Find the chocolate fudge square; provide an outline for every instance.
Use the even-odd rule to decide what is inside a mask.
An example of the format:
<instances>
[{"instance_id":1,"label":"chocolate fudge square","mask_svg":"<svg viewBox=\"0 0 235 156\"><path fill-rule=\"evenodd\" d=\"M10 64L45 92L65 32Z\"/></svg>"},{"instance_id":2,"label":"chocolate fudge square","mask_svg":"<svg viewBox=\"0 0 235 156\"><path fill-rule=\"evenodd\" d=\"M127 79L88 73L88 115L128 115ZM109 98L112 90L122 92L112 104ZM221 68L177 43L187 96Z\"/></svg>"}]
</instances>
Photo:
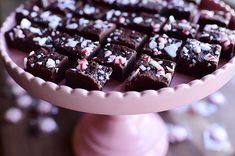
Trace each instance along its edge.
<instances>
[{"instance_id":1,"label":"chocolate fudge square","mask_svg":"<svg viewBox=\"0 0 235 156\"><path fill-rule=\"evenodd\" d=\"M67 56L72 57L76 59L78 58L81 59L89 59L94 56L97 51L99 50L100 46L98 41L92 41L83 37L76 35L70 35L56 31L53 35L54 45L56 49L58 52Z\"/></svg>"},{"instance_id":2,"label":"chocolate fudge square","mask_svg":"<svg viewBox=\"0 0 235 156\"><path fill-rule=\"evenodd\" d=\"M39 48L39 43L37 39L40 37L47 37L50 33L50 31L48 29L39 27L39 26L32 23L27 19L24 18L20 23L20 25L18 25L13 28L4 34L8 45L13 48L15 48L22 51L28 52L35 49ZM47 48L52 47L52 42L46 42L40 41L40 46L49 47Z\"/></svg>"},{"instance_id":3,"label":"chocolate fudge square","mask_svg":"<svg viewBox=\"0 0 235 156\"><path fill-rule=\"evenodd\" d=\"M231 14L227 12L219 11L202 10L201 9L200 16L198 23L200 24L201 31L203 29L206 24L217 24L218 26L227 27L229 25L231 18Z\"/></svg>"},{"instance_id":4,"label":"chocolate fudge square","mask_svg":"<svg viewBox=\"0 0 235 156\"><path fill-rule=\"evenodd\" d=\"M113 70L112 78L116 79L114 80L124 81L125 79L131 71L134 65L137 53L136 52L136 51L125 46L118 45L107 43L104 48L100 50L99 55L92 60L94 60L99 63L106 66L111 67Z\"/></svg>"},{"instance_id":5,"label":"chocolate fudge square","mask_svg":"<svg viewBox=\"0 0 235 156\"><path fill-rule=\"evenodd\" d=\"M113 23L118 24L116 25L125 27L130 23L133 16L137 16L136 15L135 13L131 13L118 10L112 9L108 11L106 15L106 20Z\"/></svg>"},{"instance_id":6,"label":"chocolate fudge square","mask_svg":"<svg viewBox=\"0 0 235 156\"><path fill-rule=\"evenodd\" d=\"M182 19L191 20L195 15L197 11L197 8L195 4L186 2L187 1L181 0L170 0L167 5L166 10L165 8L164 14L166 14L168 16L175 15L173 16L177 19Z\"/></svg>"},{"instance_id":7,"label":"chocolate fudge square","mask_svg":"<svg viewBox=\"0 0 235 156\"><path fill-rule=\"evenodd\" d=\"M155 34L155 35L150 38L150 39L146 44L143 49L143 53L147 54L154 58L164 59L169 60L176 62L178 54L183 43L182 41L174 38L171 38L164 34L163 35Z\"/></svg>"},{"instance_id":8,"label":"chocolate fudge square","mask_svg":"<svg viewBox=\"0 0 235 156\"><path fill-rule=\"evenodd\" d=\"M62 20L62 24L58 26L58 30L64 32L65 32L72 35L75 34L81 34L82 30L89 25L90 25L94 22L92 21L84 18L80 18L72 17L73 18L68 18L63 21Z\"/></svg>"},{"instance_id":9,"label":"chocolate fudge square","mask_svg":"<svg viewBox=\"0 0 235 156\"><path fill-rule=\"evenodd\" d=\"M158 14L157 13L159 14L162 13L162 12L167 5L167 1L165 0L140 0L139 4L138 5L141 10L154 14Z\"/></svg>"},{"instance_id":10,"label":"chocolate fudge square","mask_svg":"<svg viewBox=\"0 0 235 156\"><path fill-rule=\"evenodd\" d=\"M225 58L226 59L230 59L233 57L235 48L235 41L232 37L232 33L231 30L229 30L223 27L219 27L218 25L214 24L210 25L206 25L204 28L204 31L199 35L199 39L200 41L212 44L219 44L222 48L222 52L221 57Z\"/></svg>"},{"instance_id":11,"label":"chocolate fudge square","mask_svg":"<svg viewBox=\"0 0 235 156\"><path fill-rule=\"evenodd\" d=\"M73 88L83 88L89 90L102 90L105 85L110 78L110 76L112 73L112 68L101 65L96 62L92 61L89 61L89 62L85 59L81 59L83 60L78 60L77 66L74 68L70 68L70 69L66 71L66 76L65 81L66 79L66 85L67 85Z\"/></svg>"},{"instance_id":12,"label":"chocolate fudge square","mask_svg":"<svg viewBox=\"0 0 235 156\"><path fill-rule=\"evenodd\" d=\"M178 65L178 70L186 74L200 78L208 74L210 74L216 70L218 66L219 60L221 53L221 46L216 44L210 44L201 42L195 39L188 39L185 45L181 51L179 57L177 67Z\"/></svg>"},{"instance_id":13,"label":"chocolate fudge square","mask_svg":"<svg viewBox=\"0 0 235 156\"><path fill-rule=\"evenodd\" d=\"M186 40L188 38L195 38L199 28L199 25L197 24L191 23L186 20L177 20L172 16L170 16L168 22L166 24L163 28L163 32L169 36L175 38L183 40Z\"/></svg>"},{"instance_id":14,"label":"chocolate fudge square","mask_svg":"<svg viewBox=\"0 0 235 156\"><path fill-rule=\"evenodd\" d=\"M159 33L161 30L166 21L166 18L161 16L158 14L153 15L145 13L141 13L143 14L137 15L134 17L132 19L129 25L127 26L130 27L130 28L147 34L154 33Z\"/></svg>"},{"instance_id":15,"label":"chocolate fudge square","mask_svg":"<svg viewBox=\"0 0 235 156\"><path fill-rule=\"evenodd\" d=\"M103 42L107 37L116 27L116 25L112 23L106 22L108 21L96 20L93 24L89 25L82 30L82 35L85 37L94 41L100 41L102 44L102 40Z\"/></svg>"},{"instance_id":16,"label":"chocolate fudge square","mask_svg":"<svg viewBox=\"0 0 235 156\"><path fill-rule=\"evenodd\" d=\"M27 34L19 25L17 26L5 33L6 43L7 41L8 46L22 51L27 51L29 50L28 43L27 45L28 41L29 34Z\"/></svg>"},{"instance_id":17,"label":"chocolate fudge square","mask_svg":"<svg viewBox=\"0 0 235 156\"><path fill-rule=\"evenodd\" d=\"M125 46L126 46L137 51L139 51L142 46L145 42L147 38L147 35L144 34L136 31L134 30L127 29L123 28L118 28L120 29L115 29L115 31L111 33L107 39L108 42L111 43L120 45Z\"/></svg>"},{"instance_id":18,"label":"chocolate fudge square","mask_svg":"<svg viewBox=\"0 0 235 156\"><path fill-rule=\"evenodd\" d=\"M84 4L76 8L75 12L74 12L77 16L86 18L91 19L95 19L95 20L104 18L108 10L106 7L103 7L99 5L94 5L90 3L86 3L88 4Z\"/></svg>"},{"instance_id":19,"label":"chocolate fudge square","mask_svg":"<svg viewBox=\"0 0 235 156\"><path fill-rule=\"evenodd\" d=\"M59 54L55 52L51 52L43 48L40 49L35 51L30 52L29 56L28 57L24 59L25 70L28 72L29 72L35 76L39 77L45 80L46 81L50 81L58 83L63 79L65 75L65 71L69 68L69 64L68 57Z\"/></svg>"},{"instance_id":20,"label":"chocolate fudge square","mask_svg":"<svg viewBox=\"0 0 235 156\"><path fill-rule=\"evenodd\" d=\"M167 60L163 60L155 58L151 58L151 57L145 54L142 54L136 64L136 66L134 70L130 75L128 78L126 85L126 90L131 91L141 91L150 89L157 90L161 88L170 86L170 84L172 80L176 65L176 63Z\"/></svg>"},{"instance_id":21,"label":"chocolate fudge square","mask_svg":"<svg viewBox=\"0 0 235 156\"><path fill-rule=\"evenodd\" d=\"M61 15L48 10L45 11L41 9L37 6L33 6L33 8L28 10L23 5L18 8L17 7L16 14L16 20L18 24L19 24L22 19L22 18L26 18L32 22L44 27L50 27L52 29L57 29L57 27L61 25L65 17Z\"/></svg>"},{"instance_id":22,"label":"chocolate fudge square","mask_svg":"<svg viewBox=\"0 0 235 156\"><path fill-rule=\"evenodd\" d=\"M47 10L45 11L37 6L36 5L29 9L25 7L27 6L23 5L16 9L16 17L15 17L18 24L19 24L22 19L25 18L26 18L32 22L44 27L49 27L53 29L56 29L61 23L64 19L65 17L59 14L57 14L51 11Z\"/></svg>"}]
</instances>

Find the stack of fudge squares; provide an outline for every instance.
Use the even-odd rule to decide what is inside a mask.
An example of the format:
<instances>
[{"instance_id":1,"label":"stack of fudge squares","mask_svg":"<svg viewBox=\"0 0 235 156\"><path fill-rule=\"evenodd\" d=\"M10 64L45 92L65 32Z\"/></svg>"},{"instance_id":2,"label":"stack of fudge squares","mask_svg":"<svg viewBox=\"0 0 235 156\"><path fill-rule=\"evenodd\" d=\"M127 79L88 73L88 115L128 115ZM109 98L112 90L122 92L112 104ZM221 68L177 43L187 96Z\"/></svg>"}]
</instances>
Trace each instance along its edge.
<instances>
[{"instance_id":1,"label":"stack of fudge squares","mask_svg":"<svg viewBox=\"0 0 235 156\"><path fill-rule=\"evenodd\" d=\"M234 55L235 49L235 31L229 29L231 14L226 12L220 11L202 10L200 9L201 0L93 0L87 1L83 0L32 0L23 4L15 10L15 15L16 25L4 34L9 47L28 53L28 57L24 59L25 70L45 80L60 83L64 80L66 85L75 88L81 88L89 90L102 90L110 79L116 80L125 83L125 89L128 91L141 91L151 89L156 90L170 85L176 71L199 78L200 78L217 70L220 59L231 59Z\"/></svg>"}]
</instances>

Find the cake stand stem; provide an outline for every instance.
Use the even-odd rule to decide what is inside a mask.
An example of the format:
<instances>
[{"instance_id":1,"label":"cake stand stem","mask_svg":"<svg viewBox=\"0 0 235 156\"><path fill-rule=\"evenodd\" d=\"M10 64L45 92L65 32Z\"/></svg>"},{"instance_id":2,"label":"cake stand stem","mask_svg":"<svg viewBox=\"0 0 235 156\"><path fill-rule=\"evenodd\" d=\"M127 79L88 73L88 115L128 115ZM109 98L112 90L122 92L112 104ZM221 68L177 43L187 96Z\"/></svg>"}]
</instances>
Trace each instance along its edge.
<instances>
[{"instance_id":1,"label":"cake stand stem","mask_svg":"<svg viewBox=\"0 0 235 156\"><path fill-rule=\"evenodd\" d=\"M73 141L73 145L76 156L165 156L168 148L168 138L166 128L164 123L158 114L153 114L134 115L120 116L112 116L98 115L86 114L78 123L75 128L74 132Z\"/></svg>"}]
</instances>

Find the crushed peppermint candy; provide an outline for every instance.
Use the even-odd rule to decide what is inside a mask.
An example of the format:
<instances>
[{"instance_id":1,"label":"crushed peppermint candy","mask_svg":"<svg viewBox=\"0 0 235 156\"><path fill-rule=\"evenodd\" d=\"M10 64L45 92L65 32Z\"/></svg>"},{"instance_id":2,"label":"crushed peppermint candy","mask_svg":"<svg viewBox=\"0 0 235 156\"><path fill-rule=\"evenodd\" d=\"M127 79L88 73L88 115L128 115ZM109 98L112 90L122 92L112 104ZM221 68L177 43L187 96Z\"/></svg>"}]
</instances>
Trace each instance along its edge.
<instances>
[{"instance_id":1,"label":"crushed peppermint candy","mask_svg":"<svg viewBox=\"0 0 235 156\"><path fill-rule=\"evenodd\" d=\"M123 16L119 16L118 19L118 23L124 23L125 22L125 18Z\"/></svg>"},{"instance_id":2,"label":"crushed peppermint candy","mask_svg":"<svg viewBox=\"0 0 235 156\"><path fill-rule=\"evenodd\" d=\"M178 47L182 44L178 42L179 43L171 44L170 45L165 47L164 50L172 57L176 57L177 53L176 53L178 49Z\"/></svg>"},{"instance_id":3,"label":"crushed peppermint candy","mask_svg":"<svg viewBox=\"0 0 235 156\"><path fill-rule=\"evenodd\" d=\"M70 38L66 41L68 42L64 45L74 48L76 47L76 45L80 42L76 41L74 38Z\"/></svg>"},{"instance_id":4,"label":"crushed peppermint candy","mask_svg":"<svg viewBox=\"0 0 235 156\"><path fill-rule=\"evenodd\" d=\"M53 59L49 58L48 59L46 63L46 67L49 68L55 68L56 67L56 63Z\"/></svg>"},{"instance_id":5,"label":"crushed peppermint candy","mask_svg":"<svg viewBox=\"0 0 235 156\"><path fill-rule=\"evenodd\" d=\"M78 60L78 64L77 69L82 70L82 71L87 69L89 64L87 60L85 59L81 59L83 60Z\"/></svg>"},{"instance_id":6,"label":"crushed peppermint candy","mask_svg":"<svg viewBox=\"0 0 235 156\"><path fill-rule=\"evenodd\" d=\"M210 44L206 43L201 43L200 45L202 50L205 51L210 51L211 49L211 48Z\"/></svg>"},{"instance_id":7,"label":"crushed peppermint candy","mask_svg":"<svg viewBox=\"0 0 235 156\"><path fill-rule=\"evenodd\" d=\"M135 17L133 20L133 22L138 24L144 21L142 17Z\"/></svg>"},{"instance_id":8,"label":"crushed peppermint candy","mask_svg":"<svg viewBox=\"0 0 235 156\"><path fill-rule=\"evenodd\" d=\"M205 55L204 58L205 60L213 62L218 60L218 57L215 56L210 53L209 53Z\"/></svg>"},{"instance_id":9,"label":"crushed peppermint candy","mask_svg":"<svg viewBox=\"0 0 235 156\"><path fill-rule=\"evenodd\" d=\"M118 64L123 65L127 63L127 59L125 57L119 56L111 55L108 57L108 61L109 63L113 62L114 64Z\"/></svg>"},{"instance_id":10,"label":"crushed peppermint candy","mask_svg":"<svg viewBox=\"0 0 235 156\"><path fill-rule=\"evenodd\" d=\"M23 20L22 18L20 25L22 29L29 29L30 28L32 24L28 19L24 18Z\"/></svg>"},{"instance_id":11,"label":"crushed peppermint candy","mask_svg":"<svg viewBox=\"0 0 235 156\"><path fill-rule=\"evenodd\" d=\"M33 38L33 41L39 42L37 43L41 46L44 46L46 43L48 39L47 37L37 37Z\"/></svg>"},{"instance_id":12,"label":"crushed peppermint candy","mask_svg":"<svg viewBox=\"0 0 235 156\"><path fill-rule=\"evenodd\" d=\"M109 57L112 53L112 51L111 50L107 50L106 52L105 50L105 56L103 57Z\"/></svg>"}]
</instances>

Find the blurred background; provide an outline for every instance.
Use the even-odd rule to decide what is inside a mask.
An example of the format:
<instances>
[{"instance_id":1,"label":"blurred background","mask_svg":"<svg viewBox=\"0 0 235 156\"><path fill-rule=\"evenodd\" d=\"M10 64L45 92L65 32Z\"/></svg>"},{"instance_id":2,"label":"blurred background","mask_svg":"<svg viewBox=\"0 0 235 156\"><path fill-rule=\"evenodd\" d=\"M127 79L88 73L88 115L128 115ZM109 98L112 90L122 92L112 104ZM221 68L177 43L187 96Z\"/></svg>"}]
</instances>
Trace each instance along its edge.
<instances>
[{"instance_id":1,"label":"blurred background","mask_svg":"<svg viewBox=\"0 0 235 156\"><path fill-rule=\"evenodd\" d=\"M55 107L51 104L33 97L29 95L12 80L5 71L3 66L0 62L0 156L73 156L71 141L72 133L74 125L79 119L82 113L75 112ZM235 102L234 98L235 92L235 77L229 83L216 93L202 100L171 111L161 113L161 115L167 123L171 145L167 156L235 156L235 133L234 129L235 125ZM4 19L19 4L24 0L0 0L0 24ZM224 0L225 1L235 8L235 0Z\"/></svg>"}]
</instances>

